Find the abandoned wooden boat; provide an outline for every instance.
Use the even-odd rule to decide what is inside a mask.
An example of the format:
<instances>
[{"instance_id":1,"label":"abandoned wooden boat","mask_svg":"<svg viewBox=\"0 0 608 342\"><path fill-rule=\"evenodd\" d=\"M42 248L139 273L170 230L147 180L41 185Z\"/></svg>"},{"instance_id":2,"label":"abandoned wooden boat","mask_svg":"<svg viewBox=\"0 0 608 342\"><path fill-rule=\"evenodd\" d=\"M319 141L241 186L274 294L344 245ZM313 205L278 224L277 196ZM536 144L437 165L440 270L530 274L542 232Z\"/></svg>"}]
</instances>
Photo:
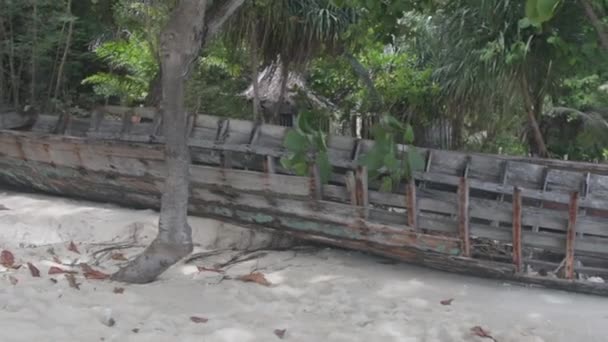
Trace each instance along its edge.
<instances>
[{"instance_id":1,"label":"abandoned wooden boat","mask_svg":"<svg viewBox=\"0 0 608 342\"><path fill-rule=\"evenodd\" d=\"M339 136L329 136L329 153L334 169L330 184L322 185L315 176L299 177L282 168L277 159L284 155L283 138L289 128L237 120L227 120L205 115L191 115L189 121L189 142L192 159L191 214L227 221L254 228L277 230L299 238L372 253L440 270L508 280L579 292L608 295L608 286L601 279L608 277L608 165L489 155L426 149L418 149L426 158L425 170L415 174L415 180L392 193L380 192L378 184L368 179L366 169L357 166L357 159L369 150L374 142ZM158 208L165 171L161 117L154 109L140 108L105 107L86 118L40 115L34 117L13 112L0 114L0 185L143 208Z\"/></svg>"}]
</instances>

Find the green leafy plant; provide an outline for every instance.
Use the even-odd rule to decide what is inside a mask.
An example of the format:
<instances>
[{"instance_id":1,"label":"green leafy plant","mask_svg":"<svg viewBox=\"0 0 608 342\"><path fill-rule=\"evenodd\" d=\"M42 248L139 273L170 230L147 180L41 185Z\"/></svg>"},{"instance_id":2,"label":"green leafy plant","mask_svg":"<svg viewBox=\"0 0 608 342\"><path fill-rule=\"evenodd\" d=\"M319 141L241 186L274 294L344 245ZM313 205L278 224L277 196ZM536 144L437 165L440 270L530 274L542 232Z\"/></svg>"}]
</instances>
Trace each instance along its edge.
<instances>
[{"instance_id":1,"label":"green leafy plant","mask_svg":"<svg viewBox=\"0 0 608 342\"><path fill-rule=\"evenodd\" d=\"M95 49L95 53L99 58L107 62L114 70L113 72L99 72L86 78L81 82L84 84L91 84L95 93L100 96L107 97L115 96L120 98L123 103L129 105L142 100L146 97L149 85L158 70L158 66L150 47L142 38L132 33L127 39L112 40L105 42Z\"/></svg>"},{"instance_id":2,"label":"green leafy plant","mask_svg":"<svg viewBox=\"0 0 608 342\"><path fill-rule=\"evenodd\" d=\"M403 180L407 181L412 178L414 172L423 169L424 165L424 161L421 156L414 148L411 144L414 142L414 134L412 126L401 122L389 115L384 115L378 124L372 130L375 142L371 150L360 158L360 164L367 167L370 178L383 180L381 190L389 191ZM399 148L398 142L402 142L409 145L405 150Z\"/></svg>"},{"instance_id":3,"label":"green leafy plant","mask_svg":"<svg viewBox=\"0 0 608 342\"><path fill-rule=\"evenodd\" d=\"M327 151L327 137L325 133L319 129L315 129L311 119L314 116L309 112L303 112L298 115L294 128L287 133L284 142L284 147L288 150L289 154L281 159L281 163L285 168L293 171L300 176L305 176L309 174L310 167L315 164L318 166L322 183L328 183L332 170Z\"/></svg>"},{"instance_id":4,"label":"green leafy plant","mask_svg":"<svg viewBox=\"0 0 608 342\"><path fill-rule=\"evenodd\" d=\"M539 26L553 18L557 9L563 0L527 0L525 8L526 18L532 25ZM522 22L520 20L520 26L522 26Z\"/></svg>"}]
</instances>

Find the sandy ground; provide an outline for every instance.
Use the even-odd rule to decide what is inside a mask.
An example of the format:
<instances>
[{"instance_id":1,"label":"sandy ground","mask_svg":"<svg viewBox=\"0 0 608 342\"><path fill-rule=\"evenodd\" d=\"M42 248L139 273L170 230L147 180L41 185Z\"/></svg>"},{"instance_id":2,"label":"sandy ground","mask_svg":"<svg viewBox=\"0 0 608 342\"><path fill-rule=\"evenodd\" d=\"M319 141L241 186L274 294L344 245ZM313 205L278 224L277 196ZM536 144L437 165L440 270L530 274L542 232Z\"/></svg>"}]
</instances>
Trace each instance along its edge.
<instances>
[{"instance_id":1,"label":"sandy ground","mask_svg":"<svg viewBox=\"0 0 608 342\"><path fill-rule=\"evenodd\" d=\"M471 329L478 325L500 342L608 341L608 298L571 294L557 291L531 288L431 271L353 252L305 247L279 251L265 251L248 254L232 249L257 248L278 243L272 236L204 219L192 219L191 223L196 231L197 253L215 251L215 254L173 267L153 284L136 286L83 278L83 267L73 266L84 262L101 272L110 273L125 261L113 260L120 254L130 258L142 249L131 245L144 245L155 233L157 213L35 195L0 193L0 204L8 210L0 210L0 250L9 250L15 257L15 264L25 264L19 269L0 267L0 341L211 341L378 341L423 342L478 341L492 342L492 338L475 336ZM52 266L75 270L80 289L71 288L64 274L47 274ZM239 281L238 276L260 272L271 285ZM227 265L218 273L210 269L237 257L247 260ZM40 270L40 277L33 277L26 265L28 261ZM97 251L122 245L123 249L114 249L101 254ZM72 240L81 254L68 249ZM451 306L440 303L452 298ZM115 293L115 288L124 288L124 293Z\"/></svg>"}]
</instances>

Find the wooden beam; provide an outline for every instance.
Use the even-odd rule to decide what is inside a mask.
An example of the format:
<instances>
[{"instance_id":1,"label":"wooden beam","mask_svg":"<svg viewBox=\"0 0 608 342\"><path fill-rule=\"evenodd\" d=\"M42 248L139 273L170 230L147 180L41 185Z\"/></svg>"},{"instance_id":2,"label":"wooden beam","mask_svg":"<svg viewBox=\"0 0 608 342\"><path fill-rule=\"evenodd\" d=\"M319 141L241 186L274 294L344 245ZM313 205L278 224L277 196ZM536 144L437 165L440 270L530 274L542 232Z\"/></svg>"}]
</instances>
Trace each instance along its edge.
<instances>
[{"instance_id":1,"label":"wooden beam","mask_svg":"<svg viewBox=\"0 0 608 342\"><path fill-rule=\"evenodd\" d=\"M71 114L67 112L63 112L58 118L55 126L53 132L53 134L61 135L65 134L67 128L70 120L71 118Z\"/></svg>"},{"instance_id":2,"label":"wooden beam","mask_svg":"<svg viewBox=\"0 0 608 342\"><path fill-rule=\"evenodd\" d=\"M509 161L505 160L502 165L500 179L500 183L504 186L506 186L508 178L509 166ZM497 195L497 201L499 202L503 202L505 194L504 193ZM500 223L501 222L497 220L492 222L492 226L497 227L499 227Z\"/></svg>"},{"instance_id":3,"label":"wooden beam","mask_svg":"<svg viewBox=\"0 0 608 342\"><path fill-rule=\"evenodd\" d=\"M431 165L433 156L433 150L429 149L427 152L426 160L425 163L424 172L426 173L430 172ZM420 189L425 189L426 187L426 182L424 181L422 182L420 182Z\"/></svg>"},{"instance_id":4,"label":"wooden beam","mask_svg":"<svg viewBox=\"0 0 608 342\"><path fill-rule=\"evenodd\" d=\"M417 217L418 213L417 207L416 186L415 181L413 178L408 181L406 188L406 194L407 204L406 202L407 214L408 226L414 229L418 229Z\"/></svg>"},{"instance_id":5,"label":"wooden beam","mask_svg":"<svg viewBox=\"0 0 608 342\"><path fill-rule=\"evenodd\" d=\"M590 172L586 172L585 180L582 184L582 194L583 200L587 198L591 191L590 186L590 182L591 174ZM586 216L587 214L587 209L583 208L580 212L581 216ZM586 234L582 231L576 234L580 237L582 237Z\"/></svg>"},{"instance_id":6,"label":"wooden beam","mask_svg":"<svg viewBox=\"0 0 608 342\"><path fill-rule=\"evenodd\" d=\"M574 279L574 267L575 259L574 261L575 247L576 227L578 211L578 201L579 193L574 191L571 195L571 198L569 206L569 215L568 226L566 236L565 276L568 279Z\"/></svg>"},{"instance_id":7,"label":"wooden beam","mask_svg":"<svg viewBox=\"0 0 608 342\"><path fill-rule=\"evenodd\" d=\"M133 112L131 111L125 111L122 115L121 131L120 134L128 134L131 132L132 122Z\"/></svg>"},{"instance_id":8,"label":"wooden beam","mask_svg":"<svg viewBox=\"0 0 608 342\"><path fill-rule=\"evenodd\" d=\"M218 121L218 129L215 140L214 144L223 144L226 140L229 131L230 121L229 119L223 119L225 120Z\"/></svg>"},{"instance_id":9,"label":"wooden beam","mask_svg":"<svg viewBox=\"0 0 608 342\"><path fill-rule=\"evenodd\" d=\"M0 113L0 130L5 129L14 129L23 127L28 126L34 124L36 118L35 115L25 113L21 113L14 111L6 112Z\"/></svg>"},{"instance_id":10,"label":"wooden beam","mask_svg":"<svg viewBox=\"0 0 608 342\"><path fill-rule=\"evenodd\" d=\"M220 154L220 161L221 167L227 169L231 169L232 167L232 152L228 151L222 151Z\"/></svg>"},{"instance_id":11,"label":"wooden beam","mask_svg":"<svg viewBox=\"0 0 608 342\"><path fill-rule=\"evenodd\" d=\"M109 105L103 106L98 108L102 111L114 115L121 116L127 113L138 116L144 118L150 119L154 118L157 113L156 107L136 107L118 106Z\"/></svg>"},{"instance_id":12,"label":"wooden beam","mask_svg":"<svg viewBox=\"0 0 608 342\"><path fill-rule=\"evenodd\" d=\"M195 126L196 122L197 116L196 114L188 114L187 121L186 135L189 139L192 136L193 130Z\"/></svg>"},{"instance_id":13,"label":"wooden beam","mask_svg":"<svg viewBox=\"0 0 608 342\"><path fill-rule=\"evenodd\" d=\"M521 191L518 187L514 187L512 203L513 207L512 232L513 239L512 244L513 250L512 254L513 258L513 263L515 267L515 271L519 273L523 271L522 241L522 204Z\"/></svg>"},{"instance_id":14,"label":"wooden beam","mask_svg":"<svg viewBox=\"0 0 608 342\"><path fill-rule=\"evenodd\" d=\"M470 170L471 158L472 157L468 156L467 155L464 168L462 173L462 177L467 178Z\"/></svg>"},{"instance_id":15,"label":"wooden beam","mask_svg":"<svg viewBox=\"0 0 608 342\"><path fill-rule=\"evenodd\" d=\"M310 166L310 184L309 188L310 192L310 197L316 202L321 201L323 196L322 191L322 185L320 171L318 164L315 163Z\"/></svg>"},{"instance_id":16,"label":"wooden beam","mask_svg":"<svg viewBox=\"0 0 608 342\"><path fill-rule=\"evenodd\" d=\"M429 149L427 153L427 157L426 159L424 172L430 172L430 171L433 155L432 153L433 151Z\"/></svg>"},{"instance_id":17,"label":"wooden beam","mask_svg":"<svg viewBox=\"0 0 608 342\"><path fill-rule=\"evenodd\" d=\"M275 160L275 158L271 156L265 156L264 161L264 172L268 174L272 174L276 173Z\"/></svg>"},{"instance_id":18,"label":"wooden beam","mask_svg":"<svg viewBox=\"0 0 608 342\"><path fill-rule=\"evenodd\" d=\"M345 183L348 194L349 194L350 204L354 206L357 206L357 200L355 176L353 171L347 171L344 177L345 177Z\"/></svg>"},{"instance_id":19,"label":"wooden beam","mask_svg":"<svg viewBox=\"0 0 608 342\"><path fill-rule=\"evenodd\" d=\"M355 173L355 188L356 200L357 206L362 208L361 216L366 219L369 215L369 205L368 182L368 174L367 167L363 166L357 166Z\"/></svg>"},{"instance_id":20,"label":"wooden beam","mask_svg":"<svg viewBox=\"0 0 608 342\"><path fill-rule=\"evenodd\" d=\"M258 141L261 134L262 123L256 123L251 133L250 139L249 140L248 145L251 146L255 145Z\"/></svg>"},{"instance_id":21,"label":"wooden beam","mask_svg":"<svg viewBox=\"0 0 608 342\"><path fill-rule=\"evenodd\" d=\"M103 121L104 117L104 112L101 108L98 108L94 109L91 115L91 119L89 127L89 132L98 132L102 121Z\"/></svg>"},{"instance_id":22,"label":"wooden beam","mask_svg":"<svg viewBox=\"0 0 608 342\"><path fill-rule=\"evenodd\" d=\"M162 113L161 111L157 111L154 116L153 119L153 123L150 135L154 136L158 136L163 135L162 132L162 128L163 118Z\"/></svg>"},{"instance_id":23,"label":"wooden beam","mask_svg":"<svg viewBox=\"0 0 608 342\"><path fill-rule=\"evenodd\" d=\"M470 235L469 226L469 188L468 181L465 177L461 177L458 189L458 216L459 234L461 241L462 246L461 249L461 255L467 257L471 255Z\"/></svg>"},{"instance_id":24,"label":"wooden beam","mask_svg":"<svg viewBox=\"0 0 608 342\"><path fill-rule=\"evenodd\" d=\"M546 192L548 185L549 174L551 170L547 167L546 166L543 170L543 175L541 188L541 192L544 193ZM539 226L533 226L532 229L535 232L539 232ZM544 201L540 200L539 208L544 208Z\"/></svg>"},{"instance_id":25,"label":"wooden beam","mask_svg":"<svg viewBox=\"0 0 608 342\"><path fill-rule=\"evenodd\" d=\"M356 138L354 141L353 149L351 153L351 158L350 158L354 166L357 162L360 156L362 147L361 139Z\"/></svg>"}]
</instances>

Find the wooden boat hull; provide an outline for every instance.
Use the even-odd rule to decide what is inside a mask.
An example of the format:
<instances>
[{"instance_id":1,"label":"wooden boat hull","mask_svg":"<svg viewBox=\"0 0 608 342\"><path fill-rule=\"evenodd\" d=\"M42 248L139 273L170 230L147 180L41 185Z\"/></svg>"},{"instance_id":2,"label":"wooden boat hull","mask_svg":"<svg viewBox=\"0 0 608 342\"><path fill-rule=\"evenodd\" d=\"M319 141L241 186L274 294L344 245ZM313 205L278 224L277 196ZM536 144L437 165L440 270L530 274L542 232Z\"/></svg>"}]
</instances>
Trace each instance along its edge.
<instances>
[{"instance_id":1,"label":"wooden boat hull","mask_svg":"<svg viewBox=\"0 0 608 342\"><path fill-rule=\"evenodd\" d=\"M298 178L273 163L283 152L275 146L252 149L251 144L230 144L205 141L204 136L191 144L194 163L190 171L192 180L190 214L223 220L258 229L271 229L300 238L368 252L445 271L523 282L574 291L604 295L608 294L608 286L579 279L532 275L525 272L524 265L557 266L539 257L524 259L521 247L560 253L567 267L564 277L574 274L608 275L602 261L608 259L606 221L602 215L573 215L567 209L602 211L606 202L602 196L572 197L578 192L540 191L523 186L514 192L513 186L487 181L487 173L466 177L434 172L429 168L416 176L417 182L397 193L380 193L372 182L365 187L351 185L367 183L366 173L359 169L337 175L331 184L320 187L314 176ZM0 132L0 184L30 190L142 208L158 209L165 171L162 145L140 137L112 139L93 137L85 132L77 136L4 130ZM502 257L483 255L476 244L483 241L508 252ZM575 255L592 266L578 267L573 264ZM576 165L564 172L576 173L581 166ZM553 203L554 208L540 207L539 203ZM337 161L341 151L336 148L332 153ZM534 232L534 224L547 231ZM601 174L594 174L594 179L602 181ZM438 160L438 165L446 165L446 161ZM270 127L278 132L285 129Z\"/></svg>"}]
</instances>

